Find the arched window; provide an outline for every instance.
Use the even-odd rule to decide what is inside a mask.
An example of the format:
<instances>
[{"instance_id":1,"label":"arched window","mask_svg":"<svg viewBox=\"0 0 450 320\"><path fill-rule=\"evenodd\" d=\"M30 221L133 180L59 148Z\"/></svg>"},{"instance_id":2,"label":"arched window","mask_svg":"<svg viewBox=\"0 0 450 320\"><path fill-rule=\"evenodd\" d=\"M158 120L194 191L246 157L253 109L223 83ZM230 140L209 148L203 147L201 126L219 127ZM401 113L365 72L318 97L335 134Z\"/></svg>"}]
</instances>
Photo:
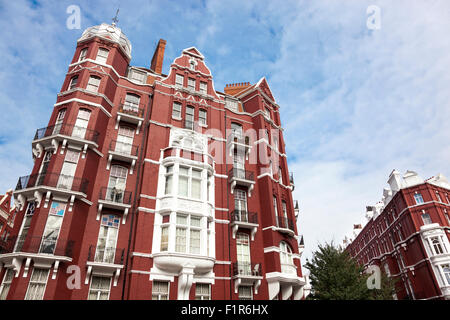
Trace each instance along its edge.
<instances>
[{"instance_id":1,"label":"arched window","mask_svg":"<svg viewBox=\"0 0 450 320\"><path fill-rule=\"evenodd\" d=\"M98 92L99 86L100 86L101 78L97 76L90 76L88 83L86 87L86 90L94 92Z\"/></svg>"},{"instance_id":2,"label":"arched window","mask_svg":"<svg viewBox=\"0 0 450 320\"><path fill-rule=\"evenodd\" d=\"M78 79L78 75L74 76L73 76L70 81L70 83L68 89L69 90L70 90L74 89L77 85Z\"/></svg>"},{"instance_id":3,"label":"arched window","mask_svg":"<svg viewBox=\"0 0 450 320\"><path fill-rule=\"evenodd\" d=\"M286 242L282 241L280 243L280 254L281 272L284 273L288 273L292 274L297 272L296 271L294 263L293 264L292 250L289 245Z\"/></svg>"}]
</instances>

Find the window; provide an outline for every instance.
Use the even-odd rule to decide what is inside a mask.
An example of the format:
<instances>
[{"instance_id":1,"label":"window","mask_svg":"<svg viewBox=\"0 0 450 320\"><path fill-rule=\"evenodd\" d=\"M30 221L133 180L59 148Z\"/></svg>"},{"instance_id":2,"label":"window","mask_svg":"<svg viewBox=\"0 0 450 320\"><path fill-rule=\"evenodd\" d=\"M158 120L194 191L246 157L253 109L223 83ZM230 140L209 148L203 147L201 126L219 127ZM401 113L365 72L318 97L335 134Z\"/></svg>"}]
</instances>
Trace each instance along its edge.
<instances>
[{"instance_id":1,"label":"window","mask_svg":"<svg viewBox=\"0 0 450 320\"><path fill-rule=\"evenodd\" d=\"M424 202L422 195L420 193L416 193L414 196L416 203L417 204L425 203Z\"/></svg>"},{"instance_id":2,"label":"window","mask_svg":"<svg viewBox=\"0 0 450 320\"><path fill-rule=\"evenodd\" d=\"M28 206L22 226L18 238L14 252L20 252L25 241L27 236L27 234L31 224L31 220L35 210L36 206L36 202L31 200L28 204Z\"/></svg>"},{"instance_id":3,"label":"window","mask_svg":"<svg viewBox=\"0 0 450 320\"><path fill-rule=\"evenodd\" d=\"M179 74L176 74L175 85L177 87L183 87L184 81L184 76Z\"/></svg>"},{"instance_id":4,"label":"window","mask_svg":"<svg viewBox=\"0 0 450 320\"><path fill-rule=\"evenodd\" d=\"M236 100L228 99L230 98L225 98L225 106L232 110L232 111L237 112L239 111L239 105L237 101Z\"/></svg>"},{"instance_id":5,"label":"window","mask_svg":"<svg viewBox=\"0 0 450 320\"><path fill-rule=\"evenodd\" d=\"M41 246L39 252L42 253L54 254L55 252L57 241L59 236L59 232L61 227L66 207L66 203L61 203L53 201L50 208L46 224L43 235Z\"/></svg>"},{"instance_id":6,"label":"window","mask_svg":"<svg viewBox=\"0 0 450 320\"><path fill-rule=\"evenodd\" d=\"M450 285L450 264L444 264L446 265L442 265L441 267L448 285Z\"/></svg>"},{"instance_id":7,"label":"window","mask_svg":"<svg viewBox=\"0 0 450 320\"><path fill-rule=\"evenodd\" d=\"M390 271L389 266L386 262L384 265L384 269L387 276L389 277L391 275Z\"/></svg>"},{"instance_id":8,"label":"window","mask_svg":"<svg viewBox=\"0 0 450 320\"><path fill-rule=\"evenodd\" d=\"M106 64L109 52L109 50L103 48L99 48L98 51L96 59L97 62L101 63Z\"/></svg>"},{"instance_id":9,"label":"window","mask_svg":"<svg viewBox=\"0 0 450 320\"><path fill-rule=\"evenodd\" d=\"M195 79L191 78L188 78L188 89L195 91L195 81L196 83Z\"/></svg>"},{"instance_id":10,"label":"window","mask_svg":"<svg viewBox=\"0 0 450 320\"><path fill-rule=\"evenodd\" d=\"M237 138L242 138L243 133L242 130L242 126L239 124L235 123L231 123L231 127L232 135Z\"/></svg>"},{"instance_id":11,"label":"window","mask_svg":"<svg viewBox=\"0 0 450 320\"><path fill-rule=\"evenodd\" d=\"M116 140L115 151L117 152L126 155L131 155L133 151L133 142L135 130L133 128L122 126L120 126L118 131L117 142Z\"/></svg>"},{"instance_id":12,"label":"window","mask_svg":"<svg viewBox=\"0 0 450 320\"><path fill-rule=\"evenodd\" d=\"M101 219L101 223L95 254L95 262L114 263L115 259L117 238L118 236L120 222L120 218L118 216L111 214L103 214Z\"/></svg>"},{"instance_id":13,"label":"window","mask_svg":"<svg viewBox=\"0 0 450 320\"><path fill-rule=\"evenodd\" d=\"M446 248L440 237L434 237L430 238L431 243L435 254L442 254L447 252Z\"/></svg>"},{"instance_id":14,"label":"window","mask_svg":"<svg viewBox=\"0 0 450 320\"><path fill-rule=\"evenodd\" d=\"M175 248L176 252L184 253L187 252L187 248L189 245L189 253L196 254L200 254L200 239L201 221L200 217L177 214L176 217L176 239Z\"/></svg>"},{"instance_id":15,"label":"window","mask_svg":"<svg viewBox=\"0 0 450 320\"><path fill-rule=\"evenodd\" d=\"M282 173L282 169L283 168L279 167L278 172L279 182L280 184L284 184L283 179Z\"/></svg>"},{"instance_id":16,"label":"window","mask_svg":"<svg viewBox=\"0 0 450 320\"><path fill-rule=\"evenodd\" d=\"M14 273L13 269L7 269L5 273L3 281L0 287L0 300L6 300L12 281L14 277Z\"/></svg>"},{"instance_id":17,"label":"window","mask_svg":"<svg viewBox=\"0 0 450 320\"><path fill-rule=\"evenodd\" d=\"M292 274L296 274L296 269L294 264L292 255L292 251L290 247L286 242L282 241L280 243L280 254L281 272L284 273Z\"/></svg>"},{"instance_id":18,"label":"window","mask_svg":"<svg viewBox=\"0 0 450 320\"><path fill-rule=\"evenodd\" d=\"M44 269L34 268L31 276L27 292L25 298L25 300L43 300L44 295L47 281L49 272L49 269Z\"/></svg>"},{"instance_id":19,"label":"window","mask_svg":"<svg viewBox=\"0 0 450 320\"><path fill-rule=\"evenodd\" d=\"M89 292L88 299L89 300L109 300L109 294L110 290L111 278L110 277L106 277L92 276L91 285Z\"/></svg>"},{"instance_id":20,"label":"window","mask_svg":"<svg viewBox=\"0 0 450 320\"><path fill-rule=\"evenodd\" d=\"M126 181L128 169L125 167L118 165L112 165L110 171L110 175L107 189L106 200L110 200L108 201L123 203L123 198L124 192L126 188Z\"/></svg>"},{"instance_id":21,"label":"window","mask_svg":"<svg viewBox=\"0 0 450 320\"><path fill-rule=\"evenodd\" d=\"M195 300L211 300L210 285L211 284L208 284L196 283L195 292Z\"/></svg>"},{"instance_id":22,"label":"window","mask_svg":"<svg viewBox=\"0 0 450 320\"><path fill-rule=\"evenodd\" d=\"M77 151L67 150L63 165L59 176L58 181L57 188L62 189L71 190L73 182L77 166L77 163L79 158L80 152Z\"/></svg>"},{"instance_id":23,"label":"window","mask_svg":"<svg viewBox=\"0 0 450 320\"><path fill-rule=\"evenodd\" d=\"M236 189L235 192L234 200L235 204L235 218L237 221L246 222L250 222L248 221L247 202L247 194L244 190L238 189Z\"/></svg>"},{"instance_id":24,"label":"window","mask_svg":"<svg viewBox=\"0 0 450 320\"><path fill-rule=\"evenodd\" d=\"M270 114L271 116L270 110L266 107L264 111L266 117L270 119Z\"/></svg>"},{"instance_id":25,"label":"window","mask_svg":"<svg viewBox=\"0 0 450 320\"><path fill-rule=\"evenodd\" d=\"M86 133L91 112L89 110L85 109L79 109L79 110L75 124L72 132L72 136L77 137L83 139L85 138L85 133Z\"/></svg>"},{"instance_id":26,"label":"window","mask_svg":"<svg viewBox=\"0 0 450 320\"><path fill-rule=\"evenodd\" d=\"M169 296L169 282L157 281L153 281L152 290L152 300L168 300Z\"/></svg>"},{"instance_id":27,"label":"window","mask_svg":"<svg viewBox=\"0 0 450 320\"><path fill-rule=\"evenodd\" d=\"M188 129L193 130L194 128L194 107L191 106L187 106L186 109L185 124L185 128Z\"/></svg>"},{"instance_id":28,"label":"window","mask_svg":"<svg viewBox=\"0 0 450 320\"><path fill-rule=\"evenodd\" d=\"M90 76L88 83L86 87L86 90L93 92L98 92L99 87L101 79L100 77L94 76Z\"/></svg>"},{"instance_id":29,"label":"window","mask_svg":"<svg viewBox=\"0 0 450 320\"><path fill-rule=\"evenodd\" d=\"M146 82L145 81L146 73L144 72L139 71L135 69L131 69L131 67L129 70L128 77L130 80L135 81L142 84Z\"/></svg>"},{"instance_id":30,"label":"window","mask_svg":"<svg viewBox=\"0 0 450 320\"><path fill-rule=\"evenodd\" d=\"M274 195L273 197L273 204L275 215L275 217L278 217L277 203L277 199Z\"/></svg>"},{"instance_id":31,"label":"window","mask_svg":"<svg viewBox=\"0 0 450 320\"><path fill-rule=\"evenodd\" d=\"M239 232L236 236L236 240L237 258L238 273L242 275L252 275L251 265L250 244L249 234Z\"/></svg>"},{"instance_id":32,"label":"window","mask_svg":"<svg viewBox=\"0 0 450 320\"><path fill-rule=\"evenodd\" d=\"M423 213L421 216L424 224L426 225L427 224L431 224L432 222L430 215L427 213Z\"/></svg>"},{"instance_id":33,"label":"window","mask_svg":"<svg viewBox=\"0 0 450 320\"><path fill-rule=\"evenodd\" d=\"M173 105L172 113L172 117L176 119L181 119L181 111L182 105L180 103L176 102L174 102Z\"/></svg>"},{"instance_id":34,"label":"window","mask_svg":"<svg viewBox=\"0 0 450 320\"><path fill-rule=\"evenodd\" d=\"M166 251L168 250L169 232L169 226L167 225L165 225L161 227L161 239L160 250L161 252Z\"/></svg>"},{"instance_id":35,"label":"window","mask_svg":"<svg viewBox=\"0 0 450 320\"><path fill-rule=\"evenodd\" d=\"M438 191L436 189L435 194L436 192L436 197L438 201L438 202L442 202L442 200Z\"/></svg>"},{"instance_id":36,"label":"window","mask_svg":"<svg viewBox=\"0 0 450 320\"><path fill-rule=\"evenodd\" d=\"M68 90L70 90L74 89L77 85L78 80L78 76L75 76L71 78Z\"/></svg>"},{"instance_id":37,"label":"window","mask_svg":"<svg viewBox=\"0 0 450 320\"><path fill-rule=\"evenodd\" d=\"M201 188L202 174L201 169L190 168L179 166L179 174L178 195L180 196L187 197L195 199L201 199Z\"/></svg>"},{"instance_id":38,"label":"window","mask_svg":"<svg viewBox=\"0 0 450 320\"><path fill-rule=\"evenodd\" d=\"M80 51L79 60L77 61L83 61L86 57L88 49L89 48L85 48Z\"/></svg>"},{"instance_id":39,"label":"window","mask_svg":"<svg viewBox=\"0 0 450 320\"><path fill-rule=\"evenodd\" d=\"M239 300L252 300L253 298L252 287L250 286L239 286Z\"/></svg>"},{"instance_id":40,"label":"window","mask_svg":"<svg viewBox=\"0 0 450 320\"><path fill-rule=\"evenodd\" d=\"M171 193L172 192L173 174L173 165L171 165L166 167L165 180L165 193L166 195Z\"/></svg>"},{"instance_id":41,"label":"window","mask_svg":"<svg viewBox=\"0 0 450 320\"><path fill-rule=\"evenodd\" d=\"M449 215L445 209L443 210L445 210L444 213L445 216L448 224L450 227L450 219Z\"/></svg>"},{"instance_id":42,"label":"window","mask_svg":"<svg viewBox=\"0 0 450 320\"><path fill-rule=\"evenodd\" d=\"M199 112L199 124L205 126L207 126L207 111L202 109L200 109Z\"/></svg>"},{"instance_id":43,"label":"window","mask_svg":"<svg viewBox=\"0 0 450 320\"><path fill-rule=\"evenodd\" d=\"M126 111L131 111L135 113L139 113L139 109L140 97L137 95L129 93L127 93L125 99L125 101L123 105L123 110Z\"/></svg>"},{"instance_id":44,"label":"window","mask_svg":"<svg viewBox=\"0 0 450 320\"><path fill-rule=\"evenodd\" d=\"M55 135L59 133L60 133L65 115L66 111L65 107L64 109L59 110L58 114L54 127L52 134Z\"/></svg>"},{"instance_id":45,"label":"window","mask_svg":"<svg viewBox=\"0 0 450 320\"><path fill-rule=\"evenodd\" d=\"M206 82L202 82L201 80L199 88L201 93L203 94L207 94L207 84Z\"/></svg>"}]
</instances>

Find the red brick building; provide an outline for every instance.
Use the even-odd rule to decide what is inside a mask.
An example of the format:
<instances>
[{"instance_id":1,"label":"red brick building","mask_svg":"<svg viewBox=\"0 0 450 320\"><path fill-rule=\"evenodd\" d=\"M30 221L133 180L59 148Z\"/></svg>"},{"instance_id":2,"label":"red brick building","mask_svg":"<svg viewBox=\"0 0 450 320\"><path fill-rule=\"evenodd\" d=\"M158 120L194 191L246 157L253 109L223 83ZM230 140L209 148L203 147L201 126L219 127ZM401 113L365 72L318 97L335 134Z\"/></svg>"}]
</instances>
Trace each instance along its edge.
<instances>
[{"instance_id":1,"label":"red brick building","mask_svg":"<svg viewBox=\"0 0 450 320\"><path fill-rule=\"evenodd\" d=\"M292 198L293 178L288 169L278 106L264 77L255 84L243 83L227 85L223 93L215 90L212 75L202 54L194 47L185 49L172 63L168 75L161 73L166 42L160 39L148 68L131 66L131 43L116 25L104 24L86 29L79 41L47 127L37 130L32 143L35 163L31 174L20 178L14 193L18 211L12 239L0 255L0 299L302 299L304 282L300 262L303 243L297 232L296 215L298 208Z\"/></svg>"},{"instance_id":2,"label":"red brick building","mask_svg":"<svg viewBox=\"0 0 450 320\"><path fill-rule=\"evenodd\" d=\"M384 189L382 201L373 206L368 206L366 216L368 220L366 226L355 225L353 239L343 240L348 252L364 266L376 265L389 276L399 279L396 289L396 299L450 299L450 246L449 242L450 234L450 185L445 177L441 175L424 180L412 171L407 171L403 176L395 169L391 174L388 181L389 187Z\"/></svg>"},{"instance_id":3,"label":"red brick building","mask_svg":"<svg viewBox=\"0 0 450 320\"><path fill-rule=\"evenodd\" d=\"M8 243L8 241L12 233L12 228L13 230L16 212L15 208L12 204L12 198L13 190L8 190L5 195L0 195L0 252Z\"/></svg>"}]
</instances>

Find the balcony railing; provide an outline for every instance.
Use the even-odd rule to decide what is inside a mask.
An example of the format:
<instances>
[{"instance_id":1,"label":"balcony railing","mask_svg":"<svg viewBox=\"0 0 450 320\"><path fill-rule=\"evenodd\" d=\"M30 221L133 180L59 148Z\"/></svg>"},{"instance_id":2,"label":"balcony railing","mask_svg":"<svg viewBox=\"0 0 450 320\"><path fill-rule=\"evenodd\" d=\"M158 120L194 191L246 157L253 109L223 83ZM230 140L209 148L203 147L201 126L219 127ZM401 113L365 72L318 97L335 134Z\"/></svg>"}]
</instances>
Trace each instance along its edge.
<instances>
[{"instance_id":1,"label":"balcony railing","mask_svg":"<svg viewBox=\"0 0 450 320\"><path fill-rule=\"evenodd\" d=\"M233 265L233 275L236 276L261 276L261 265L260 263L240 262L234 262Z\"/></svg>"},{"instance_id":2,"label":"balcony railing","mask_svg":"<svg viewBox=\"0 0 450 320\"><path fill-rule=\"evenodd\" d=\"M286 217L281 216L277 216L277 226L280 228L288 229L294 231L294 224L292 220Z\"/></svg>"},{"instance_id":3,"label":"balcony railing","mask_svg":"<svg viewBox=\"0 0 450 320\"><path fill-rule=\"evenodd\" d=\"M129 191L120 190L115 188L102 187L100 191L99 197L100 198L98 199L121 204L131 204L131 197L132 193Z\"/></svg>"},{"instance_id":4,"label":"balcony railing","mask_svg":"<svg viewBox=\"0 0 450 320\"><path fill-rule=\"evenodd\" d=\"M113 151L125 156L131 156L135 157L139 154L138 153L139 146L126 143L115 140L112 140L110 144L109 151Z\"/></svg>"},{"instance_id":5,"label":"balcony railing","mask_svg":"<svg viewBox=\"0 0 450 320\"><path fill-rule=\"evenodd\" d=\"M34 140L43 139L41 138L48 137L58 135L58 134L82 139L94 142L94 143L98 143L99 132L94 130L89 129L71 124L61 123L63 124L58 124L38 129L37 130L34 137Z\"/></svg>"},{"instance_id":6,"label":"balcony railing","mask_svg":"<svg viewBox=\"0 0 450 320\"><path fill-rule=\"evenodd\" d=\"M91 262L105 263L123 265L124 259L124 249L121 249L113 247L98 247L95 245L90 245L88 255L88 261Z\"/></svg>"},{"instance_id":7,"label":"balcony railing","mask_svg":"<svg viewBox=\"0 0 450 320\"><path fill-rule=\"evenodd\" d=\"M242 210L234 210L231 214L231 222L242 222L247 223L258 224L258 220L257 213L254 212L250 212Z\"/></svg>"},{"instance_id":8,"label":"balcony railing","mask_svg":"<svg viewBox=\"0 0 450 320\"><path fill-rule=\"evenodd\" d=\"M255 172L246 170L244 169L234 168L229 171L228 175L230 179L233 178L241 179L251 181L255 181L254 177L254 173Z\"/></svg>"},{"instance_id":9,"label":"balcony railing","mask_svg":"<svg viewBox=\"0 0 450 320\"><path fill-rule=\"evenodd\" d=\"M19 237L15 236L17 237L12 237L8 240L1 253L8 253L19 252L41 254L49 254L59 256L72 257L74 241L72 240L60 239L53 237Z\"/></svg>"},{"instance_id":10,"label":"balcony railing","mask_svg":"<svg viewBox=\"0 0 450 320\"><path fill-rule=\"evenodd\" d=\"M87 179L70 176L57 173L46 173L44 174L34 174L20 177L16 186L16 191L39 186L46 186L64 190L69 190L77 192L86 193L89 181Z\"/></svg>"},{"instance_id":11,"label":"balcony railing","mask_svg":"<svg viewBox=\"0 0 450 320\"><path fill-rule=\"evenodd\" d=\"M287 274L297 274L297 270L295 266L295 265L287 263L281 263L281 272Z\"/></svg>"},{"instance_id":12,"label":"balcony railing","mask_svg":"<svg viewBox=\"0 0 450 320\"><path fill-rule=\"evenodd\" d=\"M124 103L121 104L120 103L118 112L133 116L140 118L143 118L144 108L140 107L137 105L124 102Z\"/></svg>"}]
</instances>

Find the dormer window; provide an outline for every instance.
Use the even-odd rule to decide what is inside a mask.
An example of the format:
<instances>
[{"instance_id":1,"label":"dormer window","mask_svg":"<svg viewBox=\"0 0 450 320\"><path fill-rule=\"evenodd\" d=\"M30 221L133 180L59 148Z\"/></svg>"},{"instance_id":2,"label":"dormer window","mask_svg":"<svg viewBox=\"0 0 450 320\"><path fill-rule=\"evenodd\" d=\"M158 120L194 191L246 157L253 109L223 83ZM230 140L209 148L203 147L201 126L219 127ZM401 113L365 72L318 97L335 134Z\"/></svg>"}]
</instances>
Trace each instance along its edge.
<instances>
[{"instance_id":1,"label":"dormer window","mask_svg":"<svg viewBox=\"0 0 450 320\"><path fill-rule=\"evenodd\" d=\"M201 80L199 88L201 93L203 94L207 94L207 84L206 82L202 82Z\"/></svg>"},{"instance_id":2,"label":"dormer window","mask_svg":"<svg viewBox=\"0 0 450 320\"><path fill-rule=\"evenodd\" d=\"M144 72L139 71L135 69L129 69L128 76L129 79L136 82L143 84L145 83L145 79L146 73Z\"/></svg>"},{"instance_id":3,"label":"dormer window","mask_svg":"<svg viewBox=\"0 0 450 320\"><path fill-rule=\"evenodd\" d=\"M190 63L190 68L191 70L195 70L196 64L195 60L191 59L189 63Z\"/></svg>"},{"instance_id":4,"label":"dormer window","mask_svg":"<svg viewBox=\"0 0 450 320\"><path fill-rule=\"evenodd\" d=\"M96 59L97 62L101 63L106 64L107 58L108 58L109 50L103 48L99 48L98 51Z\"/></svg>"}]
</instances>

